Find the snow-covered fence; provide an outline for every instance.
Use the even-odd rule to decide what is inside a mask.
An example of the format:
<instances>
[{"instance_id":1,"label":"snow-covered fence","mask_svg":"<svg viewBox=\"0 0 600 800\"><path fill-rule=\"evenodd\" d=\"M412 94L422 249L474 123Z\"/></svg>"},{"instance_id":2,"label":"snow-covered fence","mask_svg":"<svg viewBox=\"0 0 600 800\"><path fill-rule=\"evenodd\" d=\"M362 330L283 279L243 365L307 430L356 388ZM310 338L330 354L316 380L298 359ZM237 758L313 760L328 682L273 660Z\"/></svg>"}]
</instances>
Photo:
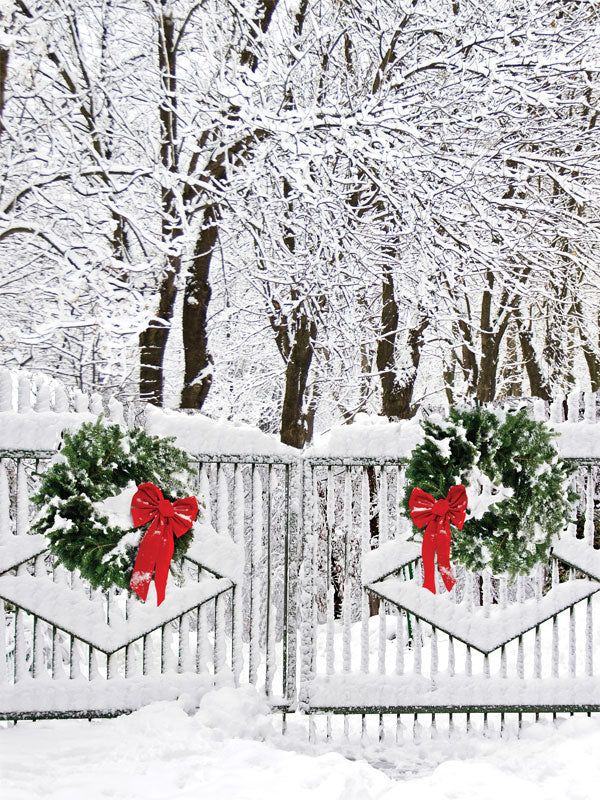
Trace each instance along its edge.
<instances>
[{"instance_id":1,"label":"snow-covered fence","mask_svg":"<svg viewBox=\"0 0 600 800\"><path fill-rule=\"evenodd\" d=\"M147 606L116 591L104 592L94 589L76 573L70 573L51 559L44 536L28 534L30 516L29 497L34 475L46 459L43 454L33 460L19 455L10 459L4 451L0 466L0 671L0 719L38 718L46 716L110 716L128 711L154 699L190 698L190 703L217 680L235 680L236 655L232 646L236 627L235 576L227 576L229 558L224 558L220 576L218 559L208 560L214 575L209 575L195 548L188 551L179 585L170 584L166 600L157 609L151 601Z\"/></svg>"},{"instance_id":2,"label":"snow-covered fence","mask_svg":"<svg viewBox=\"0 0 600 800\"><path fill-rule=\"evenodd\" d=\"M303 563L300 705L311 714L311 736L317 736L322 714L322 735L331 737L334 715L342 715L345 733L357 718L364 734L369 715L376 715L380 738L386 731L401 739L407 717L419 737L422 715L428 715L434 730L442 714L451 729L459 713L470 727L472 713L479 713L487 730L489 715L497 714L500 729L504 728L506 715L513 714L519 727L524 714L600 711L600 684L594 676L594 594L600 587L600 544L594 525L598 480L596 460L582 459L574 482L579 494L575 520L554 547L552 562L513 584L487 573L476 575L459 568L457 587L449 594L438 581L436 597L421 591L420 546L407 540L407 522L399 510L405 487L403 459L323 456L306 459L305 470L305 558Z\"/></svg>"},{"instance_id":3,"label":"snow-covered fence","mask_svg":"<svg viewBox=\"0 0 600 800\"><path fill-rule=\"evenodd\" d=\"M0 627L0 717L116 714L161 696L193 699L217 681L245 681L261 687L284 715L299 708L309 713L311 735L332 735L338 718L346 733L357 726L364 733L373 714L378 735L402 736L408 718L417 737L425 714L436 731L441 716L451 729L460 714L469 726L476 712L486 729L493 713L503 727L506 715L552 713L600 710L600 694L594 674L594 593L600 585L600 543L595 524L600 463L600 426L596 422L597 396L573 394L550 405L533 402L533 413L557 428L562 455L579 461L574 484L579 498L573 522L554 548L553 562L513 585L488 574L472 575L458 569L458 585L449 596L441 585L429 606L418 593L420 548L408 540L411 527L401 511L406 460L419 435L414 422L393 423L364 418L322 436L302 455L251 428L148 407L125 410L115 399L87 398L60 385L0 373L0 591L5 610ZM40 537L31 536L29 498L39 472L56 451L62 429L101 414L120 424L144 423L151 433L173 436L198 462L198 494L205 500L205 515L219 540L244 547L244 568L233 576L227 558L221 568L207 557L211 537L190 552L183 585L171 587L161 608L145 607L119 593L96 593L78 577L53 564Z\"/></svg>"}]
</instances>

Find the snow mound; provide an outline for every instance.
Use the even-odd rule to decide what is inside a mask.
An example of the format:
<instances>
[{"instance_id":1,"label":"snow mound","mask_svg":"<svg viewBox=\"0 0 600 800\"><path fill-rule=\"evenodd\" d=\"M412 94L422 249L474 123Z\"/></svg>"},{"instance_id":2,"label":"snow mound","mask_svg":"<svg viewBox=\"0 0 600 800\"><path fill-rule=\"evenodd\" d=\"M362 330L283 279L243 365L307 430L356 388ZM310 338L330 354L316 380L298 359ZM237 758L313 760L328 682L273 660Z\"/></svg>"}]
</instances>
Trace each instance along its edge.
<instances>
[{"instance_id":1,"label":"snow mound","mask_svg":"<svg viewBox=\"0 0 600 800\"><path fill-rule=\"evenodd\" d=\"M271 455L288 456L298 456L298 451L281 443L275 435L267 434L244 423L237 423L224 420L213 420L200 413L190 414L158 408L148 405L145 414L145 425L148 433L164 437L171 436L175 437L175 445L191 454L267 456Z\"/></svg>"},{"instance_id":2,"label":"snow mound","mask_svg":"<svg viewBox=\"0 0 600 800\"><path fill-rule=\"evenodd\" d=\"M59 447L63 431L75 431L85 422L96 422L96 416L90 413L84 413L66 412L62 413L52 412L29 412L19 413L8 411L0 413L0 450L55 450Z\"/></svg>"},{"instance_id":3,"label":"snow mound","mask_svg":"<svg viewBox=\"0 0 600 800\"><path fill-rule=\"evenodd\" d=\"M424 437L418 419L390 422L384 417L360 413L356 415L352 424L335 427L316 437L313 446L307 449L306 457L328 456L335 457L351 457L374 456L409 458L414 447L423 441Z\"/></svg>"},{"instance_id":4,"label":"snow mound","mask_svg":"<svg viewBox=\"0 0 600 800\"><path fill-rule=\"evenodd\" d=\"M213 731L213 735L216 739L235 738L253 739L263 741L269 738L274 732L274 718L271 713L270 707L264 695L261 695L253 686L235 687L222 687L202 696L196 718L201 724Z\"/></svg>"}]
</instances>

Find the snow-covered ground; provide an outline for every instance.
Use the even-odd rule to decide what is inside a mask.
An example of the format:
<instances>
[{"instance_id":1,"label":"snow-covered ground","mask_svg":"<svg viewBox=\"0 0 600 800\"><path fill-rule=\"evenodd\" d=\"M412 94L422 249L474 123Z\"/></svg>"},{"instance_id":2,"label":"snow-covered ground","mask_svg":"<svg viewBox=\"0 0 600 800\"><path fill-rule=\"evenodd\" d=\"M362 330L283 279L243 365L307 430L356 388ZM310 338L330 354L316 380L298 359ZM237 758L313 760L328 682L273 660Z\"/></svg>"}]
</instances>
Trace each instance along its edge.
<instances>
[{"instance_id":1,"label":"snow-covered ground","mask_svg":"<svg viewBox=\"0 0 600 800\"><path fill-rule=\"evenodd\" d=\"M252 687L218 689L205 695L197 712L190 716L178 702L152 704L133 714L112 720L25 722L0 728L0 797L4 800L31 800L38 797L74 800L109 798L120 800L294 800L304 798L331 800L387 800L414 797L422 800L467 799L588 800L595 797L600 780L600 717L565 718L554 727L551 722L525 726L518 740L513 729L502 740L493 728L488 739L477 733L456 732L450 740L444 735L432 740L427 727L419 745L407 737L403 743L377 742L375 728L365 744L336 737L332 743L307 741L305 718L290 719L287 736L280 735L280 717L270 716L264 700Z\"/></svg>"}]
</instances>

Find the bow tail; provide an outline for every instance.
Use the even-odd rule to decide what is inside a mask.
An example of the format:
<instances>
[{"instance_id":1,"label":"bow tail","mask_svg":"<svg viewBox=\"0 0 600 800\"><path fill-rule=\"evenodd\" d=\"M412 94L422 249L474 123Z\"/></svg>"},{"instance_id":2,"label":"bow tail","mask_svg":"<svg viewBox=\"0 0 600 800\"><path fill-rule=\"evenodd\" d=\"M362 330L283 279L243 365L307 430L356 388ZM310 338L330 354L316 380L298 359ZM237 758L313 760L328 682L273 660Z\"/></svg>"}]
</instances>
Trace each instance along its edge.
<instances>
[{"instance_id":1,"label":"bow tail","mask_svg":"<svg viewBox=\"0 0 600 800\"><path fill-rule=\"evenodd\" d=\"M166 587L169 573L170 564L174 550L174 545L173 536L170 535L162 540L156 563L154 579L157 596L157 607L161 604L165 598Z\"/></svg>"},{"instance_id":2,"label":"bow tail","mask_svg":"<svg viewBox=\"0 0 600 800\"><path fill-rule=\"evenodd\" d=\"M434 561L436 546L437 519L433 518L428 524L423 536L422 549L422 559L424 574L423 588L429 589L432 593L436 594L435 579L435 565Z\"/></svg>"},{"instance_id":3,"label":"bow tail","mask_svg":"<svg viewBox=\"0 0 600 800\"><path fill-rule=\"evenodd\" d=\"M157 563L158 555L160 550L161 538L156 532L151 530L152 526L150 528L140 543L130 582L130 588L144 601L146 600L153 573Z\"/></svg>"},{"instance_id":4,"label":"bow tail","mask_svg":"<svg viewBox=\"0 0 600 800\"><path fill-rule=\"evenodd\" d=\"M437 563L439 571L447 591L451 591L456 582L450 563L450 553L451 539L450 524L447 517L442 521L441 519L439 525L436 539L437 545Z\"/></svg>"}]
</instances>

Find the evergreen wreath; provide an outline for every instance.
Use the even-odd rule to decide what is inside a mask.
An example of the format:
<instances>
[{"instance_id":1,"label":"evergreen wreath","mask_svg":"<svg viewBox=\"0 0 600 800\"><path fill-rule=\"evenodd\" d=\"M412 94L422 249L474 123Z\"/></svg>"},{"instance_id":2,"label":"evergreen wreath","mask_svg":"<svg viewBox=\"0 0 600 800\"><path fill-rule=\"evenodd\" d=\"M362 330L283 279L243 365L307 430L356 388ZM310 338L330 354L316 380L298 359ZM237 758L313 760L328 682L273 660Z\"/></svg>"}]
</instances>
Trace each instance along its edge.
<instances>
[{"instance_id":1,"label":"evergreen wreath","mask_svg":"<svg viewBox=\"0 0 600 800\"><path fill-rule=\"evenodd\" d=\"M41 511L33 527L33 532L44 534L50 542L50 550L68 570L77 569L93 586L108 589L114 586L129 590L129 584L138 548L148 526L124 528L115 526L96 504L125 492L132 497L138 484L150 482L159 486L165 498L170 500L192 494L180 477L193 476L187 454L172 445L173 439L149 435L142 429L123 430L117 425L105 426L100 418L94 423L84 423L76 433L64 433L62 447L56 460L43 475L39 490L32 500ZM191 533L174 538L174 551L171 563L173 569L181 561L191 542Z\"/></svg>"},{"instance_id":2,"label":"evergreen wreath","mask_svg":"<svg viewBox=\"0 0 600 800\"><path fill-rule=\"evenodd\" d=\"M445 498L452 485L463 483L470 499L463 530L452 529L451 561L461 563L474 572L488 567L494 575L508 574L511 579L520 574L528 574L535 565L547 561L553 537L561 532L570 518L571 504L576 497L569 487L572 468L559 458L552 438L556 435L542 422L534 421L524 409L515 414L477 408L471 409L452 409L448 419L430 418L422 422L424 441L414 449L406 471L407 486L404 498L405 514L410 517L409 498L414 487L419 487L437 499Z\"/></svg>"}]
</instances>

